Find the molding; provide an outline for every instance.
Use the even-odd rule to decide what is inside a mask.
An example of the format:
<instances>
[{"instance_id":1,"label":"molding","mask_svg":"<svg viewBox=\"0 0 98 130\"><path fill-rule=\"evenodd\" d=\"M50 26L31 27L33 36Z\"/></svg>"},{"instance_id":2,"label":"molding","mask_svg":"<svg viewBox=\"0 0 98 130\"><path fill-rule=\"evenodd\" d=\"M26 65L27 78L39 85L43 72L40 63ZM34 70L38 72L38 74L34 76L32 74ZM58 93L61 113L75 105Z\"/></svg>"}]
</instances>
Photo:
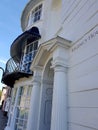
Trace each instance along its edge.
<instances>
[{"instance_id":1,"label":"molding","mask_svg":"<svg viewBox=\"0 0 98 130\"><path fill-rule=\"evenodd\" d=\"M33 68L34 76L33 74L33 79L32 83L33 83L34 87L35 86L36 86L36 85L35 85L34 84L36 84L40 84L38 85L37 86L39 86L41 84L41 82L42 72L43 68L39 66L34 66Z\"/></svg>"},{"instance_id":2,"label":"molding","mask_svg":"<svg viewBox=\"0 0 98 130\"><path fill-rule=\"evenodd\" d=\"M71 41L70 41L59 36L57 36L49 40L42 44L40 45L42 46L49 51L50 50L54 47L52 46L58 45L56 46L60 45L58 46L64 46L66 48L70 48L72 46Z\"/></svg>"},{"instance_id":3,"label":"molding","mask_svg":"<svg viewBox=\"0 0 98 130\"><path fill-rule=\"evenodd\" d=\"M54 65L54 72L66 72L67 73L68 68L60 65L56 65L55 67Z\"/></svg>"},{"instance_id":4,"label":"molding","mask_svg":"<svg viewBox=\"0 0 98 130\"><path fill-rule=\"evenodd\" d=\"M58 58L55 58L52 62L52 66L50 67L54 69L54 72L58 72L56 71L61 72L66 72L67 74L68 66L66 63L68 63L65 59L57 57Z\"/></svg>"},{"instance_id":5,"label":"molding","mask_svg":"<svg viewBox=\"0 0 98 130\"><path fill-rule=\"evenodd\" d=\"M38 51L35 57L31 66L31 70L32 69L37 65L38 66L40 66L40 63L41 59L47 56L49 57L50 54L51 56L51 52L52 54L56 47L57 48L59 46L61 46L68 49L70 48L72 44L71 45L71 41L65 39L58 36L54 38L49 40L50 41L46 41L46 42L41 44L39 47Z\"/></svg>"},{"instance_id":6,"label":"molding","mask_svg":"<svg viewBox=\"0 0 98 130\"><path fill-rule=\"evenodd\" d=\"M52 47L51 49L50 47L51 51L52 53L58 46L61 47L68 49L72 46L71 41L70 41L59 36L58 35L55 39L54 37L54 43Z\"/></svg>"},{"instance_id":7,"label":"molding","mask_svg":"<svg viewBox=\"0 0 98 130\"><path fill-rule=\"evenodd\" d=\"M17 88L21 86L26 86L31 85L32 87L32 77L28 79L23 78L25 79L20 80L15 82L14 87L14 88L17 87Z\"/></svg>"},{"instance_id":8,"label":"molding","mask_svg":"<svg viewBox=\"0 0 98 130\"><path fill-rule=\"evenodd\" d=\"M33 69L34 74L33 77L39 77L43 74L42 73L43 68L39 66L34 66Z\"/></svg>"},{"instance_id":9,"label":"molding","mask_svg":"<svg viewBox=\"0 0 98 130\"><path fill-rule=\"evenodd\" d=\"M68 69L68 65L67 62L68 64L67 60L64 59L60 57L55 58L52 62L52 64L51 68L55 68L53 67L58 66L67 67Z\"/></svg>"},{"instance_id":10,"label":"molding","mask_svg":"<svg viewBox=\"0 0 98 130\"><path fill-rule=\"evenodd\" d=\"M34 72L35 71L42 71L43 69L43 67L41 66L32 66L34 67L30 69Z\"/></svg>"}]
</instances>

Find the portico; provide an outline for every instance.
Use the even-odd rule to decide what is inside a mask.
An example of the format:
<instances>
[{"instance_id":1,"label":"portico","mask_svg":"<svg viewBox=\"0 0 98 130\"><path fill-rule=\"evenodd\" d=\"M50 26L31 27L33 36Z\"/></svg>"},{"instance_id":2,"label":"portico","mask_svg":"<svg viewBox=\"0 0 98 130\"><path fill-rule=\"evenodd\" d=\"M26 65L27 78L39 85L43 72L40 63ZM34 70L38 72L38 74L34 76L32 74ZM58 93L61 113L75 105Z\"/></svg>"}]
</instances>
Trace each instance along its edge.
<instances>
[{"instance_id":1,"label":"portico","mask_svg":"<svg viewBox=\"0 0 98 130\"><path fill-rule=\"evenodd\" d=\"M36 56L32 64L31 68L34 72L34 68L35 68L38 66L40 66L40 68L43 68L41 72L41 74L39 68L36 70L40 72L41 76L40 81L40 88L39 85L39 84L36 84L36 91L39 87L38 93L31 94L33 95L33 100L37 98L37 99L41 101L35 102L34 103L38 106L35 108L39 108L38 113L35 112L35 115L38 115L37 121L34 117L34 122L36 122L37 126L35 127L35 123L34 124L34 128L32 123L30 130L36 128L37 127L37 130L41 130L45 129L50 130L67 130L67 88L68 86L67 81L68 63L68 56L69 58L68 50L70 46L70 41L64 40L64 39L60 37L56 37L46 43L44 43L40 46ZM35 104L32 105L32 109L34 105ZM32 117L30 118L33 118L33 114ZM39 96L40 94L40 98Z\"/></svg>"}]
</instances>

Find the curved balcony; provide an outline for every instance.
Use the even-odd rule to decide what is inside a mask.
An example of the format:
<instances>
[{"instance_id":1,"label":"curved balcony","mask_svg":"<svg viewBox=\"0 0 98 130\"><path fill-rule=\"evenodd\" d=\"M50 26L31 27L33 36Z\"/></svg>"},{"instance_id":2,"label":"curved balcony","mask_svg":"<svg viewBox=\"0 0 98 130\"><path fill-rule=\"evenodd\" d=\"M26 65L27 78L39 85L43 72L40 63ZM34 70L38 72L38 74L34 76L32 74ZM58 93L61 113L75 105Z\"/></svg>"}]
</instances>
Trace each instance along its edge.
<instances>
[{"instance_id":1,"label":"curved balcony","mask_svg":"<svg viewBox=\"0 0 98 130\"><path fill-rule=\"evenodd\" d=\"M25 77L27 77L33 74L32 73L30 70L30 67L31 63L34 58L35 54L36 54L38 45L38 41L41 37L39 31L40 30L36 27L32 27L32 28L26 31L17 37L13 43L12 44L10 49L10 53L12 58L8 60L8 63L7 61L5 71L2 78L2 82L7 85L11 87L13 87L14 82L20 78ZM26 52L26 54L23 54L25 46L28 46L26 45L31 45L31 48L29 52Z\"/></svg>"},{"instance_id":2,"label":"curved balcony","mask_svg":"<svg viewBox=\"0 0 98 130\"><path fill-rule=\"evenodd\" d=\"M6 66L4 73L2 77L2 82L7 85L11 87L13 87L13 85L17 79L18 80L20 78L24 77L28 77L32 75L34 74L32 73L34 72L30 71L30 67L31 63L27 64L25 64L29 66L26 68L24 67L23 69L23 62L22 61L18 62L15 62L14 59L16 57L12 57L14 58L11 58L7 61ZM33 55L33 59L34 57L36 55Z\"/></svg>"},{"instance_id":3,"label":"curved balcony","mask_svg":"<svg viewBox=\"0 0 98 130\"><path fill-rule=\"evenodd\" d=\"M26 31L17 37L12 44L10 48L10 54L12 58L13 56L13 60L16 62L20 61L21 60L22 52L26 43L29 38L30 42L30 43L35 41L41 38L41 36L39 32L39 29L38 28L34 26L35 27L33 27L30 29Z\"/></svg>"}]
</instances>

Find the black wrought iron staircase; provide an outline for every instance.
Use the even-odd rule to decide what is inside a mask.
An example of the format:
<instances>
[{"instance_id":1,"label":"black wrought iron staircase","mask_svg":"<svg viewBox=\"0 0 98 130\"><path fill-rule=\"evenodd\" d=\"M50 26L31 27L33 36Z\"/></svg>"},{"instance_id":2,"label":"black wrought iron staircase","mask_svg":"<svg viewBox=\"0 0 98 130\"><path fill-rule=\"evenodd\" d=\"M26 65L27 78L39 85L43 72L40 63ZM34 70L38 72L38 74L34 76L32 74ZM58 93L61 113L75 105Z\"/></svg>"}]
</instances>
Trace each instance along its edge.
<instances>
[{"instance_id":1,"label":"black wrought iron staircase","mask_svg":"<svg viewBox=\"0 0 98 130\"><path fill-rule=\"evenodd\" d=\"M32 75L33 73L30 69L31 64L34 58L38 48L37 49L38 45L38 41L41 37L40 32L39 34L39 29L36 27L32 27L32 28L24 32L15 39L10 48L10 54L12 58L9 59L6 64L5 70L2 76L2 82L7 85L11 87L13 87L14 84L16 80L20 79L18 78L28 77ZM28 47L30 49L29 52L27 48L27 52L23 51L25 50L25 46L31 45L30 44L32 45Z\"/></svg>"},{"instance_id":2,"label":"black wrought iron staircase","mask_svg":"<svg viewBox=\"0 0 98 130\"><path fill-rule=\"evenodd\" d=\"M6 65L5 70L2 77L2 82L7 85L11 87L13 87L13 85L17 79L18 80L20 78L24 77L28 77L34 73L31 71L27 72L27 69L26 72L24 68L24 70L22 69L21 68L21 61L17 62L14 61L14 59L16 57L12 57L14 58L11 58L7 61Z\"/></svg>"},{"instance_id":3,"label":"black wrought iron staircase","mask_svg":"<svg viewBox=\"0 0 98 130\"><path fill-rule=\"evenodd\" d=\"M6 73L10 73L14 72L19 71L19 67L20 63L18 61L17 63L12 59L14 58L10 58L7 62L6 64L5 73L6 75Z\"/></svg>"}]
</instances>

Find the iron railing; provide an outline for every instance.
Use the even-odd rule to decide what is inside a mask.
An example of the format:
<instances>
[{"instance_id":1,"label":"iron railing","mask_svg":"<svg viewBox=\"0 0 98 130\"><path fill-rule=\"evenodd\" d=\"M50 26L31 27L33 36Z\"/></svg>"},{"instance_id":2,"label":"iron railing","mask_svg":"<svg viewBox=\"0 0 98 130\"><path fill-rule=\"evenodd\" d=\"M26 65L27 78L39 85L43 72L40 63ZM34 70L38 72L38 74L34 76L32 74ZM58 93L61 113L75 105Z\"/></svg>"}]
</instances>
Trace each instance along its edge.
<instances>
[{"instance_id":1,"label":"iron railing","mask_svg":"<svg viewBox=\"0 0 98 130\"><path fill-rule=\"evenodd\" d=\"M16 59L16 57L11 58L7 61L5 70L4 75L15 72L20 72L29 73L33 73L30 71L30 67L31 63L33 60L36 54L37 50L36 50L32 52L31 52L28 54L23 54L20 61L16 62L15 61L14 59ZM30 61L26 61L26 58L27 60L29 56Z\"/></svg>"},{"instance_id":2,"label":"iron railing","mask_svg":"<svg viewBox=\"0 0 98 130\"><path fill-rule=\"evenodd\" d=\"M11 73L17 71L19 71L19 67L20 63L19 62L15 62L14 60L14 56L13 58L11 58L7 61L5 71L5 73Z\"/></svg>"}]
</instances>

